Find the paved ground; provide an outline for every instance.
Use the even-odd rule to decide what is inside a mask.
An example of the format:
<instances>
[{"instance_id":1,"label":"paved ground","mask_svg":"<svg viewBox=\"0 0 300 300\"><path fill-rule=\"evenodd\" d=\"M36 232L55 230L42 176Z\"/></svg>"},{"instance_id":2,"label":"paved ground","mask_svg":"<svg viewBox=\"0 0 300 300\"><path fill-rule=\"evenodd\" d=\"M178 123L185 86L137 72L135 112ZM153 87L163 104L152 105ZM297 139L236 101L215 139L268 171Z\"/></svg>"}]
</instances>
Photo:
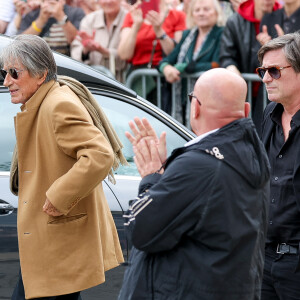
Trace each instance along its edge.
<instances>
[{"instance_id":1,"label":"paved ground","mask_svg":"<svg viewBox=\"0 0 300 300\"><path fill-rule=\"evenodd\" d=\"M106 274L106 282L98 286L82 292L82 296L83 300L117 300L118 295L122 284L123 279L123 275L126 267L122 265L105 273ZM17 259L13 258L5 263L0 261L0 300L11 300L12 291L14 286L17 281L19 269L19 263Z\"/></svg>"},{"instance_id":2,"label":"paved ground","mask_svg":"<svg viewBox=\"0 0 300 300\"><path fill-rule=\"evenodd\" d=\"M123 277L124 273L126 267L122 265L118 267L107 272L106 273L106 282L96 287L83 292L82 291L82 296L83 300L117 300L120 289L123 281Z\"/></svg>"}]
</instances>

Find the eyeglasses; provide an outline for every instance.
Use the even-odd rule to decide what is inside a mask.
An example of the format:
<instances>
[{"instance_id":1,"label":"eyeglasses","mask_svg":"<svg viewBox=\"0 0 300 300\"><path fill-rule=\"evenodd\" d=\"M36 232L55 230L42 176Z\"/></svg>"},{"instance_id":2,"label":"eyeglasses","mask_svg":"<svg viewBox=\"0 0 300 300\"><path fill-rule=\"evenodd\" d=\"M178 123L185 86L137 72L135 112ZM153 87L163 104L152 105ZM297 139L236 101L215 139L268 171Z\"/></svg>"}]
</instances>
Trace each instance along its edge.
<instances>
[{"instance_id":1,"label":"eyeglasses","mask_svg":"<svg viewBox=\"0 0 300 300\"><path fill-rule=\"evenodd\" d=\"M7 74L8 72L9 74L13 79L17 80L19 78L19 74L17 73L24 71L22 70L16 70L15 68L11 68L9 69L7 70L9 71L3 70L5 69L0 69L1 77L2 75L3 79L5 79Z\"/></svg>"},{"instance_id":2,"label":"eyeglasses","mask_svg":"<svg viewBox=\"0 0 300 300\"><path fill-rule=\"evenodd\" d=\"M264 77L267 70L269 74L273 79L279 79L281 76L281 70L291 67L291 66L282 67L275 66L267 68L263 67L260 67L256 69L256 72L262 80Z\"/></svg>"},{"instance_id":3,"label":"eyeglasses","mask_svg":"<svg viewBox=\"0 0 300 300\"><path fill-rule=\"evenodd\" d=\"M188 94L189 101L191 102L194 97L198 102L201 107L201 103L199 99L194 95L193 96L193 92L192 92Z\"/></svg>"}]
</instances>

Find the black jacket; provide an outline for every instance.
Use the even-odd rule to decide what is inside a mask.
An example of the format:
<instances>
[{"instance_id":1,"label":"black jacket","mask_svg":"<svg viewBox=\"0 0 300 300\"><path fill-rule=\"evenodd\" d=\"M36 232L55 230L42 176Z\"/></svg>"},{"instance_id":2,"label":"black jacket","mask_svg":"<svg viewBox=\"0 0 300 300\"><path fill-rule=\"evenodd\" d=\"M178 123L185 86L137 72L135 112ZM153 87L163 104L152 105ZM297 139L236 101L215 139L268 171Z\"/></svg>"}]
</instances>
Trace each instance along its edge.
<instances>
[{"instance_id":1,"label":"black jacket","mask_svg":"<svg viewBox=\"0 0 300 300\"><path fill-rule=\"evenodd\" d=\"M256 39L256 35L255 28L253 23L245 19L240 15L238 13L234 13L227 21L223 33L221 40L220 47L220 65L225 68L230 65L235 65L241 73L254 73L256 68L260 65L257 57L257 53L260 47L259 43Z\"/></svg>"},{"instance_id":2,"label":"black jacket","mask_svg":"<svg viewBox=\"0 0 300 300\"><path fill-rule=\"evenodd\" d=\"M300 8L299 8L290 16L291 24L290 22L291 26L288 30L285 30L284 25L284 17L285 11L284 13L284 8L277 10L265 15L262 19L260 26L261 30L259 31L262 31L262 26L265 25L267 26L268 33L271 37L272 39L278 37L278 36L277 32L275 28L275 24L279 24L281 28L285 31L285 34L290 33L297 32L300 28Z\"/></svg>"},{"instance_id":3,"label":"black jacket","mask_svg":"<svg viewBox=\"0 0 300 300\"><path fill-rule=\"evenodd\" d=\"M125 273L123 286L118 300L133 299L144 300L148 299L181 300L249 300L260 299L260 294L264 257L264 248L267 220L267 205L269 193L269 164L264 148L250 119L242 119L233 122L206 137L199 142L190 146L176 149L169 158L163 175L156 174L148 175L141 181L139 195L127 212L126 223L130 230L133 244L136 248L132 249L129 265Z\"/></svg>"}]
</instances>

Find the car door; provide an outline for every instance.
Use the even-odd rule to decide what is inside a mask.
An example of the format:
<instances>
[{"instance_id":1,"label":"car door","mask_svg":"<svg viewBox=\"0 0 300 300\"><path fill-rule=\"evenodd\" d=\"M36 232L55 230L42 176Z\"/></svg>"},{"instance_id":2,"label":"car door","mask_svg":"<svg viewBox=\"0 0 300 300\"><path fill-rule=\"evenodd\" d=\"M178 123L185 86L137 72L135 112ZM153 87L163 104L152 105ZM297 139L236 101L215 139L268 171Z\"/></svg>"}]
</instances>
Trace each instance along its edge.
<instances>
[{"instance_id":1,"label":"car door","mask_svg":"<svg viewBox=\"0 0 300 300\"><path fill-rule=\"evenodd\" d=\"M126 261L128 258L128 251L129 247L124 232L122 214L128 207L128 201L136 197L139 183L140 177L133 161L133 153L131 145L125 136L125 131L130 131L128 121L133 119L135 116L147 118L156 130L157 135L166 130L167 136L168 153L170 154L173 149L182 145L194 136L191 132L151 104L139 98L134 98L119 92L108 91L104 89L91 88L90 89L98 103L103 109L112 124L124 146L123 152L128 162L129 166L122 166L115 171L115 176L117 183L114 185L106 178L103 184L104 191L115 221L123 251ZM18 202L17 197L12 194L9 189L9 169L15 143L14 124L14 117L20 110L19 105L11 104L10 100L10 96L7 89L0 88L0 300L10 299L12 291L17 280L19 269L19 262L17 240L17 212ZM90 289L84 292L84 300L101 299L101 295L107 295L108 299L115 299L122 281L123 271L118 270L109 272L107 280L114 280L114 288L106 284Z\"/></svg>"}]
</instances>

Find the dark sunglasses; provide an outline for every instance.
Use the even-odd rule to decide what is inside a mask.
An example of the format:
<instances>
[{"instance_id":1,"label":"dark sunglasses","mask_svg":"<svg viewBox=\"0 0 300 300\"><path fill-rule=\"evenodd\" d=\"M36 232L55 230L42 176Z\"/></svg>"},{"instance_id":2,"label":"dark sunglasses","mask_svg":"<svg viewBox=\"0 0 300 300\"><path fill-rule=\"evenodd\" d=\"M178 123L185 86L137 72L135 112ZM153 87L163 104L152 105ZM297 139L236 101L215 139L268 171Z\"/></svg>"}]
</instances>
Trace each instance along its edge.
<instances>
[{"instance_id":1,"label":"dark sunglasses","mask_svg":"<svg viewBox=\"0 0 300 300\"><path fill-rule=\"evenodd\" d=\"M281 76L281 70L291 67L292 66L280 67L275 66L267 68L263 67L260 67L256 69L256 72L262 80L264 77L266 72L268 71L269 75L274 79L279 79Z\"/></svg>"},{"instance_id":2,"label":"dark sunglasses","mask_svg":"<svg viewBox=\"0 0 300 300\"><path fill-rule=\"evenodd\" d=\"M194 95L193 96L193 92L192 92L188 94L189 101L191 102L194 97L198 102L201 107L201 103L199 99Z\"/></svg>"},{"instance_id":3,"label":"dark sunglasses","mask_svg":"<svg viewBox=\"0 0 300 300\"><path fill-rule=\"evenodd\" d=\"M3 79L5 79L7 74L8 72L9 74L13 79L17 80L19 78L19 74L17 73L24 71L22 70L16 70L15 68L11 68L9 69L7 70L9 71L3 70L5 69L0 69L1 77L2 75Z\"/></svg>"}]
</instances>

